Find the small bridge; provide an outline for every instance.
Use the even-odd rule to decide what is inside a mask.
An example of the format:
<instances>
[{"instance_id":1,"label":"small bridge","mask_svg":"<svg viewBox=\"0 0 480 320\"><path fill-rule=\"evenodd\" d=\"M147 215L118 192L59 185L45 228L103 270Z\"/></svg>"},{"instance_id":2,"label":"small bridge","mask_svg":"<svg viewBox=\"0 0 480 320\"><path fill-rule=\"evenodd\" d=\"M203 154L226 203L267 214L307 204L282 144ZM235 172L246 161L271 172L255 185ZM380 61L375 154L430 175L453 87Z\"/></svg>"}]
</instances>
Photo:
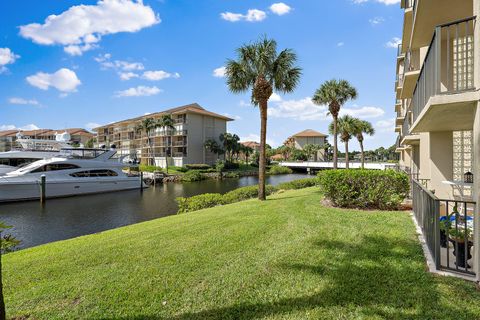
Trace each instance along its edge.
<instances>
[{"instance_id":1,"label":"small bridge","mask_svg":"<svg viewBox=\"0 0 480 320\"><path fill-rule=\"evenodd\" d=\"M298 169L317 170L333 169L333 162L309 162L280 162L279 165L281 166L288 167L293 169L297 168ZM394 163L365 163L364 169L375 170L379 170L394 169L398 166ZM349 162L349 169L357 169L361 168L361 163L357 162ZM338 162L338 169L345 169L346 167L345 162Z\"/></svg>"}]
</instances>

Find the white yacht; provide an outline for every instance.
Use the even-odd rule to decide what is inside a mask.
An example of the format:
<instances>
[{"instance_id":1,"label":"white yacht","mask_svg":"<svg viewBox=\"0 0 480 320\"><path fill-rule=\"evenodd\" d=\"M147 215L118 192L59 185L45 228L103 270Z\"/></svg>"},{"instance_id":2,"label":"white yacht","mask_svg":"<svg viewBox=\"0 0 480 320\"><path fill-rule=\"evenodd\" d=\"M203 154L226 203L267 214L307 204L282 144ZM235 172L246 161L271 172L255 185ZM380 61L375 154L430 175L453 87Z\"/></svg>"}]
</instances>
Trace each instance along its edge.
<instances>
[{"instance_id":1,"label":"white yacht","mask_svg":"<svg viewBox=\"0 0 480 320\"><path fill-rule=\"evenodd\" d=\"M44 174L46 180L45 189L45 197L50 198L89 194L124 190L137 189L144 186L139 177L130 175L122 170L130 165L124 163L122 158L115 159L116 150L106 150L76 148L62 150L59 156L36 161L13 171L0 175L0 202L40 199L41 190L40 185L41 178Z\"/></svg>"}]
</instances>

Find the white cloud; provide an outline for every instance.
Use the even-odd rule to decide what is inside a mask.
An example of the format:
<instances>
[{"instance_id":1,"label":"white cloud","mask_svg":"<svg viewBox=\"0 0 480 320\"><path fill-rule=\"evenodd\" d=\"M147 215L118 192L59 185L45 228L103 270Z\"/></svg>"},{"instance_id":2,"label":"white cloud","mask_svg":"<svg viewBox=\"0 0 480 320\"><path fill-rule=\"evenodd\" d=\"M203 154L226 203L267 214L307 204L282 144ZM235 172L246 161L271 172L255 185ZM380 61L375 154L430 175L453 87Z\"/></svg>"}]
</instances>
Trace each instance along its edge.
<instances>
[{"instance_id":1,"label":"white cloud","mask_svg":"<svg viewBox=\"0 0 480 320\"><path fill-rule=\"evenodd\" d=\"M39 105L39 102L35 99L26 99L18 97L13 97L9 99L8 98L8 102L11 104L24 105Z\"/></svg>"},{"instance_id":2,"label":"white cloud","mask_svg":"<svg viewBox=\"0 0 480 320\"><path fill-rule=\"evenodd\" d=\"M131 97L146 96L150 96L155 95L161 92L161 91L162 90L155 86L151 87L145 86L136 86L138 87L134 87L121 91L116 92L116 97Z\"/></svg>"},{"instance_id":3,"label":"white cloud","mask_svg":"<svg viewBox=\"0 0 480 320\"><path fill-rule=\"evenodd\" d=\"M123 80L130 80L132 78L138 78L139 76L138 74L131 72L120 72L119 75L120 79Z\"/></svg>"},{"instance_id":4,"label":"white cloud","mask_svg":"<svg viewBox=\"0 0 480 320\"><path fill-rule=\"evenodd\" d=\"M0 125L0 131L7 130L37 130L40 128L34 124L28 124L24 126L19 127L9 124L11 125Z\"/></svg>"},{"instance_id":5,"label":"white cloud","mask_svg":"<svg viewBox=\"0 0 480 320\"><path fill-rule=\"evenodd\" d=\"M328 115L328 107L325 105L317 105L312 102L310 97L297 100L281 100L268 108L268 115L275 118L289 118L300 121L317 120L326 120L330 118ZM374 118L382 116L386 112L382 109L377 107L367 107L342 108L340 112L341 115L347 114L361 118Z\"/></svg>"},{"instance_id":6,"label":"white cloud","mask_svg":"<svg viewBox=\"0 0 480 320\"><path fill-rule=\"evenodd\" d=\"M343 47L344 46L344 42L338 42L337 45L337 47Z\"/></svg>"},{"instance_id":7,"label":"white cloud","mask_svg":"<svg viewBox=\"0 0 480 320\"><path fill-rule=\"evenodd\" d=\"M384 22L386 20L382 17L375 17L371 19L369 19L369 23L373 26L379 25L380 24Z\"/></svg>"},{"instance_id":8,"label":"white cloud","mask_svg":"<svg viewBox=\"0 0 480 320\"><path fill-rule=\"evenodd\" d=\"M0 48L0 73L2 73L8 70L5 66L9 64L13 64L20 56L11 51L11 49L7 48Z\"/></svg>"},{"instance_id":9,"label":"white cloud","mask_svg":"<svg viewBox=\"0 0 480 320\"><path fill-rule=\"evenodd\" d=\"M143 73L142 78L148 80L152 81L156 81L165 79L170 78L179 78L181 74L177 73L170 73L165 71L159 70L157 71L146 71Z\"/></svg>"},{"instance_id":10,"label":"white cloud","mask_svg":"<svg viewBox=\"0 0 480 320\"><path fill-rule=\"evenodd\" d=\"M395 120L394 118L390 118L392 119L380 120L375 123L375 126L379 132L394 132Z\"/></svg>"},{"instance_id":11,"label":"white cloud","mask_svg":"<svg viewBox=\"0 0 480 320\"><path fill-rule=\"evenodd\" d=\"M401 45L402 40L400 38L396 37L393 38L384 45L388 48L395 48L395 49L397 48L400 43Z\"/></svg>"},{"instance_id":12,"label":"white cloud","mask_svg":"<svg viewBox=\"0 0 480 320\"><path fill-rule=\"evenodd\" d=\"M226 117L233 118L231 119L237 120L241 120L242 118L240 116L236 115L232 115L228 113L227 113L222 114Z\"/></svg>"},{"instance_id":13,"label":"white cloud","mask_svg":"<svg viewBox=\"0 0 480 320\"><path fill-rule=\"evenodd\" d=\"M89 122L85 124L85 128L89 130L92 130L93 129L101 126L101 124L93 122Z\"/></svg>"},{"instance_id":14,"label":"white cloud","mask_svg":"<svg viewBox=\"0 0 480 320\"><path fill-rule=\"evenodd\" d=\"M62 68L52 74L41 72L39 72L26 78L27 82L33 86L43 90L47 90L51 87L53 87L60 91L64 93L75 92L77 87L82 83L78 78L75 72L71 70L66 68Z\"/></svg>"},{"instance_id":15,"label":"white cloud","mask_svg":"<svg viewBox=\"0 0 480 320\"><path fill-rule=\"evenodd\" d=\"M270 97L269 101L274 102L278 102L282 101L282 97L278 94L276 93L274 91Z\"/></svg>"},{"instance_id":16,"label":"white cloud","mask_svg":"<svg viewBox=\"0 0 480 320\"><path fill-rule=\"evenodd\" d=\"M261 10L255 9L249 9L245 15L243 14L238 13L226 12L220 14L221 18L227 21L233 22L242 21L240 20L251 22L258 22L264 20L267 16L266 12Z\"/></svg>"},{"instance_id":17,"label":"white cloud","mask_svg":"<svg viewBox=\"0 0 480 320\"><path fill-rule=\"evenodd\" d=\"M155 13L150 6L145 6L141 0L136 1L124 0L101 0L95 5L82 5L72 6L67 10L58 15L51 15L46 18L43 24L36 23L20 26L20 35L38 44L45 45L62 45L67 53L73 55L80 55L84 52L98 46L102 36L122 32L136 32L144 28L160 23L160 18Z\"/></svg>"},{"instance_id":18,"label":"white cloud","mask_svg":"<svg viewBox=\"0 0 480 320\"><path fill-rule=\"evenodd\" d=\"M137 62L132 62L121 60L117 60L111 61L111 54L107 54L99 55L93 59L100 64L102 69L111 69L116 70L121 80L129 80L133 78L141 78L146 80L155 81L161 80L169 78L179 78L180 74L176 72L175 73L171 73L161 70L148 70L141 73L137 73L146 69L143 63Z\"/></svg>"},{"instance_id":19,"label":"white cloud","mask_svg":"<svg viewBox=\"0 0 480 320\"><path fill-rule=\"evenodd\" d=\"M379 117L385 114L384 110L378 107L364 106L365 107L347 108L342 108L340 111L340 115L344 115L346 114L350 115L354 117L363 118L374 118Z\"/></svg>"},{"instance_id":20,"label":"white cloud","mask_svg":"<svg viewBox=\"0 0 480 320\"><path fill-rule=\"evenodd\" d=\"M243 100L240 100L239 105L241 107L252 107L251 103L247 102Z\"/></svg>"},{"instance_id":21,"label":"white cloud","mask_svg":"<svg viewBox=\"0 0 480 320\"><path fill-rule=\"evenodd\" d=\"M289 118L302 121L307 120L323 120L327 119L327 107L322 105L316 105L312 102L310 96L302 99L296 100L283 100L279 102L274 106L268 108L268 115L275 118Z\"/></svg>"},{"instance_id":22,"label":"white cloud","mask_svg":"<svg viewBox=\"0 0 480 320\"><path fill-rule=\"evenodd\" d=\"M213 74L214 77L220 77L218 78L225 77L226 69L226 68L227 67L224 66L214 69Z\"/></svg>"},{"instance_id":23,"label":"white cloud","mask_svg":"<svg viewBox=\"0 0 480 320\"><path fill-rule=\"evenodd\" d=\"M275 3L270 6L270 10L275 14L279 15L283 15L288 13L291 11L291 7L285 4L285 3L279 2L281 3Z\"/></svg>"}]
</instances>

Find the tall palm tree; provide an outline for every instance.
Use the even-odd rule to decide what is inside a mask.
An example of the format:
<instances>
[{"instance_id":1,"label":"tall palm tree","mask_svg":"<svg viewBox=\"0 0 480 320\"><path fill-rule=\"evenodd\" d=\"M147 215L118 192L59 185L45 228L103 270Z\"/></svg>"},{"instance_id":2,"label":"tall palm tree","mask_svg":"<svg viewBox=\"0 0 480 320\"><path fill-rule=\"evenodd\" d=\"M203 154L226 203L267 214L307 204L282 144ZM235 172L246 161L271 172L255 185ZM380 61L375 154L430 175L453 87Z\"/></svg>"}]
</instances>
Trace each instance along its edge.
<instances>
[{"instance_id":1,"label":"tall palm tree","mask_svg":"<svg viewBox=\"0 0 480 320\"><path fill-rule=\"evenodd\" d=\"M371 136L375 134L375 130L370 122L364 120L358 119L356 119L357 123L356 127L357 131L355 135L359 143L361 151L361 163L362 169L364 168L365 160L364 147L363 143L364 139L364 134L370 135Z\"/></svg>"},{"instance_id":2,"label":"tall palm tree","mask_svg":"<svg viewBox=\"0 0 480 320\"><path fill-rule=\"evenodd\" d=\"M240 144L240 149L243 154L245 157L245 161L248 166L249 160L250 155L254 152L253 148L250 147L242 144Z\"/></svg>"},{"instance_id":3,"label":"tall palm tree","mask_svg":"<svg viewBox=\"0 0 480 320\"><path fill-rule=\"evenodd\" d=\"M157 121L155 126L163 129L165 133L166 141L165 157L166 169L166 173L168 173L168 158L169 154L171 157L171 149L172 137L171 139L172 134L175 129L175 123L171 115L169 114L165 114L159 119ZM170 146L169 144L170 141Z\"/></svg>"},{"instance_id":4,"label":"tall palm tree","mask_svg":"<svg viewBox=\"0 0 480 320\"><path fill-rule=\"evenodd\" d=\"M226 66L226 72L227 84L231 92L236 93L241 93L251 90L251 100L253 105L259 106L261 122L260 138L259 179L259 185L258 198L265 201L266 142L267 122L267 116L268 102L274 90L283 93L288 93L294 91L299 82L301 74L301 69L296 66L297 58L296 54L290 49L285 49L277 54L277 45L276 40L264 38L254 43L246 44L237 49L237 60L228 60Z\"/></svg>"},{"instance_id":5,"label":"tall palm tree","mask_svg":"<svg viewBox=\"0 0 480 320\"><path fill-rule=\"evenodd\" d=\"M348 81L332 79L322 84L319 89L317 89L312 100L316 105L328 105L329 111L333 118L333 133L334 138L333 155L334 169L338 169L338 147L337 134L338 118L341 107L344 104L349 100L357 98L357 91Z\"/></svg>"},{"instance_id":6,"label":"tall palm tree","mask_svg":"<svg viewBox=\"0 0 480 320\"><path fill-rule=\"evenodd\" d=\"M153 145L152 144L152 133L156 127L156 121L152 118L146 118L140 123L139 128L146 133L148 148L149 146L149 153L148 151L149 161L149 165L154 165L154 155L152 152Z\"/></svg>"},{"instance_id":7,"label":"tall palm tree","mask_svg":"<svg viewBox=\"0 0 480 320\"><path fill-rule=\"evenodd\" d=\"M357 124L358 124L356 119L348 115L345 115L337 119L339 120L336 127L335 125L335 121L332 122L329 127L329 131L331 135L339 134L341 141L345 143L346 165L346 169L349 169L349 152L348 145L349 147L349 142L352 138L358 131ZM339 131L335 132L336 128Z\"/></svg>"}]
</instances>

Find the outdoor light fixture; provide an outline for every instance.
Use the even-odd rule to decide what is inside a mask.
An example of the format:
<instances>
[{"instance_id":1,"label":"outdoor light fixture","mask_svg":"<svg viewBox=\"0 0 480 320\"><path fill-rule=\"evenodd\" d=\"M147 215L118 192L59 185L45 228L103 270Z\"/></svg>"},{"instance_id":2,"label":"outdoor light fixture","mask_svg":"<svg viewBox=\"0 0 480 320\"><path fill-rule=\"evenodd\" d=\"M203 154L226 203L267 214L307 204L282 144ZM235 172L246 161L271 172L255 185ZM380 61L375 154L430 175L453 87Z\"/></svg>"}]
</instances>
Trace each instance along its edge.
<instances>
[{"instance_id":1,"label":"outdoor light fixture","mask_svg":"<svg viewBox=\"0 0 480 320\"><path fill-rule=\"evenodd\" d=\"M464 182L467 183L473 183L473 174L470 172L466 172L464 175Z\"/></svg>"}]
</instances>

